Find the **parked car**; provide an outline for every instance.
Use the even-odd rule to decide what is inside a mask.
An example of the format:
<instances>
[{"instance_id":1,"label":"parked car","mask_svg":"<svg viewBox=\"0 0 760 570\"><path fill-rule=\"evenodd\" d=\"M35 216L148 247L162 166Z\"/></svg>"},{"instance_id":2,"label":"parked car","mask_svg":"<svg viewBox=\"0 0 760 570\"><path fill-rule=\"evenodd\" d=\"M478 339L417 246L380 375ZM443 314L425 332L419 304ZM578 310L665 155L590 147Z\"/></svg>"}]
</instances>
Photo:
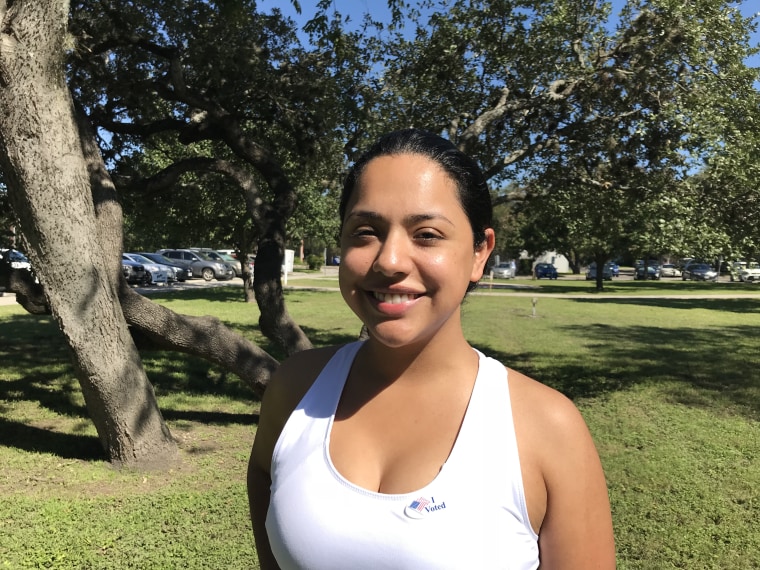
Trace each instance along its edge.
<instances>
[{"instance_id":1,"label":"parked car","mask_svg":"<svg viewBox=\"0 0 760 570\"><path fill-rule=\"evenodd\" d=\"M219 261L230 265L234 271L236 277L242 277L242 266L241 262L229 254L207 248L191 248L191 250L203 253L209 258L215 261Z\"/></svg>"},{"instance_id":2,"label":"parked car","mask_svg":"<svg viewBox=\"0 0 760 570\"><path fill-rule=\"evenodd\" d=\"M646 272L646 279L653 280L659 280L661 277L661 266L653 264L648 264L646 268L642 265L636 267L634 271L634 280L645 280L645 270Z\"/></svg>"},{"instance_id":3,"label":"parked car","mask_svg":"<svg viewBox=\"0 0 760 570\"><path fill-rule=\"evenodd\" d=\"M499 264L492 266L491 271L494 278L500 278L507 279L515 277L515 269L514 265L510 262L500 262Z\"/></svg>"},{"instance_id":4,"label":"parked car","mask_svg":"<svg viewBox=\"0 0 760 570\"><path fill-rule=\"evenodd\" d=\"M128 253L122 253L122 261L127 260L138 263L143 266L146 273L143 280L142 285L145 286L162 283L168 283L168 275L170 268L152 262L148 259L136 254Z\"/></svg>"},{"instance_id":5,"label":"parked car","mask_svg":"<svg viewBox=\"0 0 760 570\"><path fill-rule=\"evenodd\" d=\"M162 249L156 252L174 260L182 260L188 262L193 276L202 278L208 282L214 279L221 280L227 280L232 279L235 275L234 269L227 263L209 258L202 251L195 251L188 249Z\"/></svg>"},{"instance_id":6,"label":"parked car","mask_svg":"<svg viewBox=\"0 0 760 570\"><path fill-rule=\"evenodd\" d=\"M169 267L173 269L173 278L170 273L169 280L170 281L184 282L191 277L191 272L188 268L188 264L183 264L177 260L170 259L160 254L148 252L136 252L140 255L150 260L155 263L161 264Z\"/></svg>"},{"instance_id":7,"label":"parked car","mask_svg":"<svg viewBox=\"0 0 760 570\"><path fill-rule=\"evenodd\" d=\"M556 267L550 263L538 263L534 268L534 272L536 279L548 278L549 279L557 279L558 275Z\"/></svg>"},{"instance_id":8,"label":"parked car","mask_svg":"<svg viewBox=\"0 0 760 570\"><path fill-rule=\"evenodd\" d=\"M152 266L156 266L160 271L166 274L166 283L173 283L178 281L175 264L165 262L165 260L160 258L157 261L137 252L129 252L125 254L132 259L143 264L153 276ZM154 280L153 282L163 282Z\"/></svg>"},{"instance_id":9,"label":"parked car","mask_svg":"<svg viewBox=\"0 0 760 570\"><path fill-rule=\"evenodd\" d=\"M147 272L143 266L139 263L131 260L122 256L122 270L125 278L128 284L143 285L146 279Z\"/></svg>"},{"instance_id":10,"label":"parked car","mask_svg":"<svg viewBox=\"0 0 760 570\"><path fill-rule=\"evenodd\" d=\"M718 274L709 264L703 263L690 263L682 270L682 280L692 280L713 281L717 281Z\"/></svg>"},{"instance_id":11,"label":"parked car","mask_svg":"<svg viewBox=\"0 0 760 570\"><path fill-rule=\"evenodd\" d=\"M678 268L682 271L683 271L688 264L693 262L696 260L692 257L685 257L679 259L676 264Z\"/></svg>"},{"instance_id":12,"label":"parked car","mask_svg":"<svg viewBox=\"0 0 760 570\"><path fill-rule=\"evenodd\" d=\"M669 263L665 263L660 266L660 271L661 277L681 277L681 271L675 264Z\"/></svg>"},{"instance_id":13,"label":"parked car","mask_svg":"<svg viewBox=\"0 0 760 570\"><path fill-rule=\"evenodd\" d=\"M27 257L21 252L15 249L0 249L0 259L9 262L12 269L22 269L31 270L31 265Z\"/></svg>"},{"instance_id":14,"label":"parked car","mask_svg":"<svg viewBox=\"0 0 760 570\"><path fill-rule=\"evenodd\" d=\"M597 267L596 263L592 263L588 268L586 275L586 280L597 280ZM612 269L609 263L606 263L603 267L602 272L602 276L603 280L612 280L613 275L612 273Z\"/></svg>"},{"instance_id":15,"label":"parked car","mask_svg":"<svg viewBox=\"0 0 760 570\"><path fill-rule=\"evenodd\" d=\"M756 282L760 282L760 265L756 262L748 262L744 268L739 271L739 280L743 282L751 283Z\"/></svg>"}]
</instances>

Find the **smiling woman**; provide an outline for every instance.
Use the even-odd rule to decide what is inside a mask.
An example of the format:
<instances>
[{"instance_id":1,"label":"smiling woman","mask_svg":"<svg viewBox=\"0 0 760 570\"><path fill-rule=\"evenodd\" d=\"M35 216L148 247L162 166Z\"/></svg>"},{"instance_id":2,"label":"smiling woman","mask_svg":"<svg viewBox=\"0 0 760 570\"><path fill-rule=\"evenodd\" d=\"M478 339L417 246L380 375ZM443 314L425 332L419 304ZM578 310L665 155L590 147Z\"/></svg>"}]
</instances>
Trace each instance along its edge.
<instances>
[{"instance_id":1,"label":"smiling woman","mask_svg":"<svg viewBox=\"0 0 760 570\"><path fill-rule=\"evenodd\" d=\"M384 136L354 166L346 179L341 204L341 243L340 288L345 301L367 327L368 340L297 354L281 365L267 389L249 466L249 493L254 532L262 568L508 568L527 569L544 568L615 568L615 559L610 510L603 473L592 439L579 413L567 398L473 349L465 339L461 323L461 301L481 276L494 244L489 190L477 164L445 139L420 130L404 130Z\"/></svg>"}]
</instances>

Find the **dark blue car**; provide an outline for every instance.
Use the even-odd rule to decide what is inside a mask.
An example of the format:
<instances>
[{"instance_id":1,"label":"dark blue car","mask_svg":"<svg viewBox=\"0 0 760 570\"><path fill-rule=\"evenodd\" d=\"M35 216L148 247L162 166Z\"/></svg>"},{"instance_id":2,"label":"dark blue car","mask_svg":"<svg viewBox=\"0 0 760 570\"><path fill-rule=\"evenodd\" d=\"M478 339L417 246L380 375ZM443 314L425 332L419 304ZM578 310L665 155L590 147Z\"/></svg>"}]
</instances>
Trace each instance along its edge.
<instances>
[{"instance_id":1,"label":"dark blue car","mask_svg":"<svg viewBox=\"0 0 760 570\"><path fill-rule=\"evenodd\" d=\"M550 263L537 263L534 269L534 272L537 279L545 278L552 279L557 279L558 274L556 269L554 265Z\"/></svg>"}]
</instances>

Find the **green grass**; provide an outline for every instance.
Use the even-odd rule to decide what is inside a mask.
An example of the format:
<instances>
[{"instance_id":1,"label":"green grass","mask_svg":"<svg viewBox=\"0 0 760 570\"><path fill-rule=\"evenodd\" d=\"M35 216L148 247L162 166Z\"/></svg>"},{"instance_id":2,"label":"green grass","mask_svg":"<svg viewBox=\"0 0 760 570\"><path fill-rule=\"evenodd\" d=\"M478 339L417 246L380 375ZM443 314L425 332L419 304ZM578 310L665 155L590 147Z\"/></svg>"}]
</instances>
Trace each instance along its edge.
<instances>
[{"instance_id":1,"label":"green grass","mask_svg":"<svg viewBox=\"0 0 760 570\"><path fill-rule=\"evenodd\" d=\"M496 279L492 281L485 277L481 282L477 294L493 294L506 291L511 292L519 291L532 294L545 295L560 295L627 296L692 295L707 296L745 296L760 295L760 284L733 282L706 283L670 278L653 281L640 281L615 279L611 281L605 281L603 291L597 292L595 281L586 281L583 277L566 275L556 280L534 280L529 277L519 277L512 279ZM338 280L336 275L321 275L313 272L304 274L289 279L286 289L310 288L317 290L328 288L338 289Z\"/></svg>"},{"instance_id":2,"label":"green grass","mask_svg":"<svg viewBox=\"0 0 760 570\"><path fill-rule=\"evenodd\" d=\"M760 298L635 298L623 290L703 294L712 290L760 292L756 287L727 284L613 282L616 295L591 292L591 282L540 281L541 290L566 297L537 297L534 317L532 297L512 297L494 293L474 295L466 300L462 315L467 336L475 346L575 399L597 442L609 484L620 569L760 569L760 350ZM49 318L32 317L16 307L0 307L0 534L0 568L251 568L257 565L250 532L244 483L245 468L259 405L238 379L203 361L167 353L145 355L145 362L164 414L180 445L183 462L171 473L140 473L113 470L103 459L58 332ZM287 291L288 310L318 345L353 340L361 327L336 292ZM154 294L155 301L186 314L213 314L249 338L268 347L258 331L256 306L243 304L240 289L224 288ZM510 280L509 284L532 284L530 279Z\"/></svg>"}]
</instances>

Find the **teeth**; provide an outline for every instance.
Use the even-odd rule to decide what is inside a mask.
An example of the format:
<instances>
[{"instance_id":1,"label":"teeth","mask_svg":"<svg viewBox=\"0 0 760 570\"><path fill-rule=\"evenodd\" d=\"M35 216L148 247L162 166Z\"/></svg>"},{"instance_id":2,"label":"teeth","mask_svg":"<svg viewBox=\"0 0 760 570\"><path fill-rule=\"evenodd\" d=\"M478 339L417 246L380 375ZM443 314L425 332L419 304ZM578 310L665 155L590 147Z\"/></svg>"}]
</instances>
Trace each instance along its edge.
<instances>
[{"instance_id":1,"label":"teeth","mask_svg":"<svg viewBox=\"0 0 760 570\"><path fill-rule=\"evenodd\" d=\"M376 299L382 302L394 304L398 304L408 302L416 298L418 295L400 294L389 294L377 292L372 293Z\"/></svg>"}]
</instances>

